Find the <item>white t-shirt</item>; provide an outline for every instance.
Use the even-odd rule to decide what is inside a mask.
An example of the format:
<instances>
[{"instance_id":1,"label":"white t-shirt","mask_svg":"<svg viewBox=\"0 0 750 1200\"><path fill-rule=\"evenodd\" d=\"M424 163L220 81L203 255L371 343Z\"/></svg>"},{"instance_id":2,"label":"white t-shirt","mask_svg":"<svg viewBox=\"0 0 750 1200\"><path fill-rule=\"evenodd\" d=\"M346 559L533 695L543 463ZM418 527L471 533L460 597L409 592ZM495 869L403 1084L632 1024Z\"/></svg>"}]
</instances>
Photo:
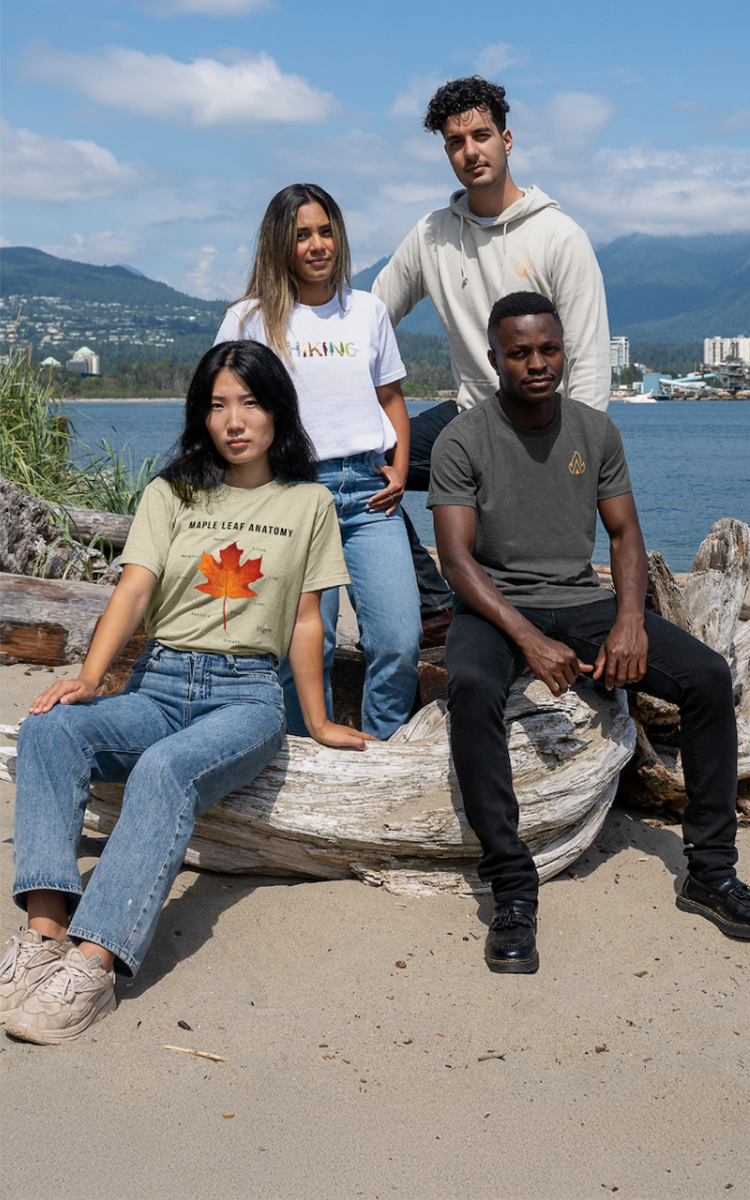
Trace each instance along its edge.
<instances>
[{"instance_id":1,"label":"white t-shirt","mask_svg":"<svg viewBox=\"0 0 750 1200\"><path fill-rule=\"evenodd\" d=\"M287 341L289 359L285 361L297 390L301 418L319 459L341 458L373 451L384 452L397 442L396 432L379 402L374 388L398 381L406 374L384 303L369 293L344 289L342 308L337 295L326 305L312 307L296 303L289 322ZM214 344L232 340L253 339L268 345L262 318L258 312L247 314L255 302L243 300L233 305L224 316Z\"/></svg>"}]
</instances>

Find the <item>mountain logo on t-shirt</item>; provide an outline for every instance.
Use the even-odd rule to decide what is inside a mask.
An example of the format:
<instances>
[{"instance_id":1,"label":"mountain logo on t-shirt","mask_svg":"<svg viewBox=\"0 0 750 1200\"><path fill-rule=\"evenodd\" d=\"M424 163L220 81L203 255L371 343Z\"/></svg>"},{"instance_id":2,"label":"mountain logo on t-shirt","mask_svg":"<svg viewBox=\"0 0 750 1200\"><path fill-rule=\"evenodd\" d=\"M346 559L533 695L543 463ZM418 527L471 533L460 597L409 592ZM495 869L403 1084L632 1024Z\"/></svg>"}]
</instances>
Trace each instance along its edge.
<instances>
[{"instance_id":1,"label":"mountain logo on t-shirt","mask_svg":"<svg viewBox=\"0 0 750 1200\"><path fill-rule=\"evenodd\" d=\"M520 278L527 278L531 276L531 269L524 255L522 256L515 268L515 274Z\"/></svg>"},{"instance_id":2,"label":"mountain logo on t-shirt","mask_svg":"<svg viewBox=\"0 0 750 1200\"><path fill-rule=\"evenodd\" d=\"M213 555L203 552L201 563L195 568L205 575L208 582L196 586L196 590L206 593L217 599L223 599L223 627L226 632L226 598L239 599L253 598L257 595L248 585L263 577L260 570L261 558L251 559L240 565L240 560L243 552L235 542L219 551L221 562L217 563Z\"/></svg>"},{"instance_id":3,"label":"mountain logo on t-shirt","mask_svg":"<svg viewBox=\"0 0 750 1200\"><path fill-rule=\"evenodd\" d=\"M568 465L571 474L576 475L581 475L585 472L586 466L578 451L575 451L573 456Z\"/></svg>"}]
</instances>

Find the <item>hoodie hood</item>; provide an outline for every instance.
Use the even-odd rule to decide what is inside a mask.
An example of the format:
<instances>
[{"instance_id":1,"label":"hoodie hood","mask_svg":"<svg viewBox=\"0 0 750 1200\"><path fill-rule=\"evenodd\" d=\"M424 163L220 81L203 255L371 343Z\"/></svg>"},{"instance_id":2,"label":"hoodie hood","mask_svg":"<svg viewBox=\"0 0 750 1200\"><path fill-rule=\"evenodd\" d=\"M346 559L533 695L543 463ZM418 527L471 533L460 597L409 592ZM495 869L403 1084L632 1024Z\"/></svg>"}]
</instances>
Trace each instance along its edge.
<instances>
[{"instance_id":1,"label":"hoodie hood","mask_svg":"<svg viewBox=\"0 0 750 1200\"><path fill-rule=\"evenodd\" d=\"M482 221L470 212L467 189L460 189L453 193L450 200L450 209L456 216L476 226L486 228L507 225L548 207L560 209L559 204L535 185L532 185L526 189L521 197L490 222Z\"/></svg>"}]
</instances>

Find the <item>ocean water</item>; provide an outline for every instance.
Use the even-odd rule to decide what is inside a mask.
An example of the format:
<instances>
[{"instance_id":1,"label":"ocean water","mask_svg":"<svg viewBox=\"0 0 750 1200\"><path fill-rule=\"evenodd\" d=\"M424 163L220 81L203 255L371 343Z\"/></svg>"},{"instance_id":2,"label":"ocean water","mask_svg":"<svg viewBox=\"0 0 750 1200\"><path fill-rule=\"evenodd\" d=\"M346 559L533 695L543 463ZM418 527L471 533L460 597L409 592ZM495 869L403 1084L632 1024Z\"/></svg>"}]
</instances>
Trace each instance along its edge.
<instances>
[{"instance_id":1,"label":"ocean water","mask_svg":"<svg viewBox=\"0 0 750 1200\"><path fill-rule=\"evenodd\" d=\"M717 519L728 515L750 522L750 403L741 401L661 402L653 405L612 402L608 412L622 433L646 546L660 551L673 571L689 571L698 546ZM79 440L94 449L106 438L118 449L123 446L137 468L146 456L165 455L181 430L182 406L178 403L159 401L139 403L126 402L68 404ZM404 503L424 543L434 545L432 518L425 506L425 493L408 492ZM594 556L595 562L608 562L608 539L600 524ZM411 401L406 405L412 415L424 410L423 403Z\"/></svg>"}]
</instances>

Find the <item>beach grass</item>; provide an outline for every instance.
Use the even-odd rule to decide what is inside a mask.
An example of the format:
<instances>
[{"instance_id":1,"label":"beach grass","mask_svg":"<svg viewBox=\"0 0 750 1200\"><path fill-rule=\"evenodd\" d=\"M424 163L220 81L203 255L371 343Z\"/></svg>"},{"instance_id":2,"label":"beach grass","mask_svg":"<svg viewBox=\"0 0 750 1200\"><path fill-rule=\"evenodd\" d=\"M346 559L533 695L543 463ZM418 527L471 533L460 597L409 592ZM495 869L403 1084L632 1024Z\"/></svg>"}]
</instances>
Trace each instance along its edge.
<instances>
[{"instance_id":1,"label":"beach grass","mask_svg":"<svg viewBox=\"0 0 750 1200\"><path fill-rule=\"evenodd\" d=\"M41 369L31 363L31 349L27 354L11 343L0 367L0 474L29 494L62 507L79 507L130 515L134 513L143 491L155 468L156 459L148 458L136 467L124 449L117 450L105 439L96 450L82 444L77 440L73 419L53 383L51 370Z\"/></svg>"}]
</instances>

